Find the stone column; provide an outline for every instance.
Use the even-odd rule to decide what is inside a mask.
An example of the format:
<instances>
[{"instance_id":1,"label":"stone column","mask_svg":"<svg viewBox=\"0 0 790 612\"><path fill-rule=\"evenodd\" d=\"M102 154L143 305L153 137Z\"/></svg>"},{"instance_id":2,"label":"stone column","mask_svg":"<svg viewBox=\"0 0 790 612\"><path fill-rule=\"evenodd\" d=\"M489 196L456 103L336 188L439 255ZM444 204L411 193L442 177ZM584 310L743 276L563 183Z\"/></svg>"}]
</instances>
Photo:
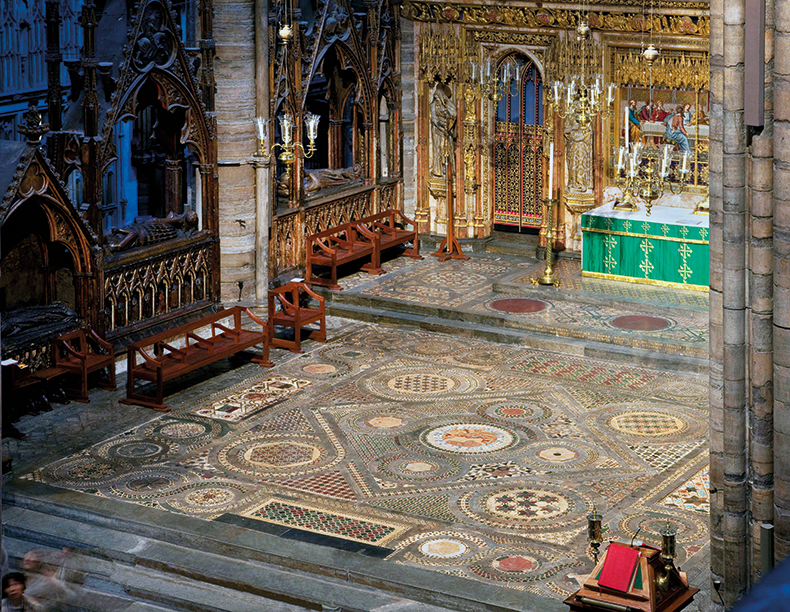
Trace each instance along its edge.
<instances>
[{"instance_id":1,"label":"stone column","mask_svg":"<svg viewBox=\"0 0 790 612\"><path fill-rule=\"evenodd\" d=\"M414 219L416 204L416 182L418 157L416 153L417 119L417 82L415 78L415 34L414 30L415 22L401 18L400 22L401 38L401 50L402 116L399 148L401 148L400 155L403 178L403 203L405 215ZM420 227L421 231L425 231L425 227Z\"/></svg>"},{"instance_id":2,"label":"stone column","mask_svg":"<svg viewBox=\"0 0 790 612\"><path fill-rule=\"evenodd\" d=\"M711 25L710 47L711 63L710 199L711 205L710 230L710 393L711 505L711 566L713 578L721 581L724 602L731 605L748 587L747 556L746 392L745 333L745 241L746 225L745 202L745 130L743 115L744 0L712 0L710 5Z\"/></svg>"},{"instance_id":3,"label":"stone column","mask_svg":"<svg viewBox=\"0 0 790 612\"><path fill-rule=\"evenodd\" d=\"M272 164L268 156L272 151L259 151L252 160L255 172L255 299L259 306L267 303L269 275L269 236L271 221L271 203L276 201L276 194L272 184ZM269 14L268 0L256 0L255 11L256 100L257 116L270 120L270 77L268 36ZM272 139L266 138L263 145L270 143ZM266 127L267 131L272 124L268 123Z\"/></svg>"},{"instance_id":4,"label":"stone column","mask_svg":"<svg viewBox=\"0 0 790 612\"><path fill-rule=\"evenodd\" d=\"M775 0L774 116L774 176L773 241L774 255L773 300L774 308L773 333L774 355L774 491L775 550L778 561L790 554L790 151L787 146L790 141L790 0Z\"/></svg>"},{"instance_id":5,"label":"stone column","mask_svg":"<svg viewBox=\"0 0 790 612\"><path fill-rule=\"evenodd\" d=\"M256 37L255 0L215 0L213 25L216 44L216 58L214 65L217 86L216 99L219 199L219 220L221 279L221 302L253 301L255 295L256 225L255 170L250 164L256 145L253 118L256 112Z\"/></svg>"},{"instance_id":6,"label":"stone column","mask_svg":"<svg viewBox=\"0 0 790 612\"><path fill-rule=\"evenodd\" d=\"M773 246L772 242L773 226L773 141L768 134L753 137L751 148L751 162L749 186L750 201L749 280L749 303L751 312L749 336L750 435L748 452L750 463L750 537L752 544L750 562L752 584L760 579L760 524L773 522L773 331Z\"/></svg>"}]
</instances>

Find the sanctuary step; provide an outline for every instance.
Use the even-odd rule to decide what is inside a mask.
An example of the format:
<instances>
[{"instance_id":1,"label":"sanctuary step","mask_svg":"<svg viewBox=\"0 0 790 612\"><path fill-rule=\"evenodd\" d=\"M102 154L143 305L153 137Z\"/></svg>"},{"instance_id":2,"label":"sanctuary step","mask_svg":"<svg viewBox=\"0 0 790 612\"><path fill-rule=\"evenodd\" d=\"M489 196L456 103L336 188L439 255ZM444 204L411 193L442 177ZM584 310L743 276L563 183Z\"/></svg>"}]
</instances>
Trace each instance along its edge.
<instances>
[{"instance_id":1,"label":"sanctuary step","mask_svg":"<svg viewBox=\"0 0 790 612\"><path fill-rule=\"evenodd\" d=\"M245 612L264 609L268 612L301 612L307 610L341 610L345 612L415 612L486 611L501 612L536 610L556 612L566 609L559 601L392 563L376 558L254 531L224 522L207 521L22 480L3 485L3 539L13 568L30 549L70 550L71 567L78 576L68 609L89 612L162 612L166 611Z\"/></svg>"}]
</instances>

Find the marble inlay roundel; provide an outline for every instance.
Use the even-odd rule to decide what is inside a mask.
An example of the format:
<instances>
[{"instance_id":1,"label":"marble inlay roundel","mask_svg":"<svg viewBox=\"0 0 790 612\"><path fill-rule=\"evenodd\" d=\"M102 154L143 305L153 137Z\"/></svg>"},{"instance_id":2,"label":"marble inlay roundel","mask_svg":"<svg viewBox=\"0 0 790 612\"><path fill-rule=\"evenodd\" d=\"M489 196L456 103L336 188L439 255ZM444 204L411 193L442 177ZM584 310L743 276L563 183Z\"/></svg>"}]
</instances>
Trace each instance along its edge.
<instances>
[{"instance_id":1,"label":"marble inlay roundel","mask_svg":"<svg viewBox=\"0 0 790 612\"><path fill-rule=\"evenodd\" d=\"M377 415L364 420L368 426L378 429L391 429L400 427L405 423L405 419L396 416L386 415Z\"/></svg>"},{"instance_id":2,"label":"marble inlay roundel","mask_svg":"<svg viewBox=\"0 0 790 612\"><path fill-rule=\"evenodd\" d=\"M532 313L542 311L547 307L544 301L522 298L510 298L497 300L491 303L492 308L499 311L511 313Z\"/></svg>"},{"instance_id":3,"label":"marble inlay roundel","mask_svg":"<svg viewBox=\"0 0 790 612\"><path fill-rule=\"evenodd\" d=\"M158 431L163 435L174 438L189 438L203 435L207 430L206 426L198 423L182 422L176 422L164 426Z\"/></svg>"},{"instance_id":4,"label":"marble inlay roundel","mask_svg":"<svg viewBox=\"0 0 790 612\"><path fill-rule=\"evenodd\" d=\"M420 545L419 548L420 552L426 556L438 558L452 558L464 555L470 548L461 541L449 539L432 539Z\"/></svg>"},{"instance_id":5,"label":"marble inlay roundel","mask_svg":"<svg viewBox=\"0 0 790 612\"><path fill-rule=\"evenodd\" d=\"M492 563L495 569L506 572L526 573L534 571L539 565L538 560L525 555L515 554L494 559Z\"/></svg>"},{"instance_id":6,"label":"marble inlay roundel","mask_svg":"<svg viewBox=\"0 0 790 612\"><path fill-rule=\"evenodd\" d=\"M609 420L608 425L616 431L626 434L647 437L661 437L680 433L688 426L684 421L677 417L660 412L648 411L634 411L619 414L614 416Z\"/></svg>"},{"instance_id":7,"label":"marble inlay roundel","mask_svg":"<svg viewBox=\"0 0 790 612\"><path fill-rule=\"evenodd\" d=\"M328 374L333 373L338 370L334 365L322 363L316 364L308 364L301 369L306 373L311 374Z\"/></svg>"},{"instance_id":8,"label":"marble inlay roundel","mask_svg":"<svg viewBox=\"0 0 790 612\"><path fill-rule=\"evenodd\" d=\"M523 488L495 492L488 497L485 503L485 507L491 514L504 518L512 518L522 520L545 520L561 516L568 512L570 505L569 500L558 493L545 490Z\"/></svg>"},{"instance_id":9,"label":"marble inlay roundel","mask_svg":"<svg viewBox=\"0 0 790 612\"><path fill-rule=\"evenodd\" d=\"M452 378L445 376L423 372L416 372L400 375L392 378L387 382L387 386L391 389L406 394L417 394L422 395L443 393L448 391L452 391L456 385Z\"/></svg>"},{"instance_id":10,"label":"marble inlay roundel","mask_svg":"<svg viewBox=\"0 0 790 612\"><path fill-rule=\"evenodd\" d=\"M272 468L295 467L307 465L317 460L321 453L320 448L309 444L290 441L281 442L277 441L258 444L247 449L244 453L244 459L251 464L261 467Z\"/></svg>"},{"instance_id":11,"label":"marble inlay roundel","mask_svg":"<svg viewBox=\"0 0 790 612\"><path fill-rule=\"evenodd\" d=\"M440 450L458 453L478 453L499 451L511 445L517 440L517 436L512 432L505 429L485 424L464 423L446 425L429 430L422 434L421 439L427 445Z\"/></svg>"},{"instance_id":12,"label":"marble inlay roundel","mask_svg":"<svg viewBox=\"0 0 790 612\"><path fill-rule=\"evenodd\" d=\"M628 315L615 318L611 322L613 326L623 329L638 331L656 331L664 329L670 326L670 321L663 318L643 315Z\"/></svg>"}]
</instances>

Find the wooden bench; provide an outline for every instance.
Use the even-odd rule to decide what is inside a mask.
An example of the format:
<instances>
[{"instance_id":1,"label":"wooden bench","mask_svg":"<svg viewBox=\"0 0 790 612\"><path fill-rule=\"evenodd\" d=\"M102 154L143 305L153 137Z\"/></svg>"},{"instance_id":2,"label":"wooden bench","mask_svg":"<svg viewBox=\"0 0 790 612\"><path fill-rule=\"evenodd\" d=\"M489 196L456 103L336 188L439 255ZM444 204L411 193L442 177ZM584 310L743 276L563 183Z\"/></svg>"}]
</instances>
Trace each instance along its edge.
<instances>
[{"instance_id":1,"label":"wooden bench","mask_svg":"<svg viewBox=\"0 0 790 612\"><path fill-rule=\"evenodd\" d=\"M387 210L380 213L334 227L306 237L305 242L306 261L305 282L309 285L321 285L333 290L343 289L337 283L337 269L340 265L370 256L370 260L360 268L370 274L384 274L381 265L381 251L391 247L409 242L414 246L403 253L407 256L420 259L417 225L398 210ZM313 265L330 267L330 279L317 277L313 272ZM411 225L413 229L408 229L406 225Z\"/></svg>"},{"instance_id":2,"label":"wooden bench","mask_svg":"<svg viewBox=\"0 0 790 612\"><path fill-rule=\"evenodd\" d=\"M53 340L54 367L38 373L38 378L45 380L58 376L64 372L69 374L78 379L78 384L74 386L65 385L64 390L68 397L79 402L89 402L88 389L88 375L107 369L107 376L98 377L97 384L101 389L116 390L115 355L114 346L98 336L94 330L87 328L83 328L61 335Z\"/></svg>"},{"instance_id":3,"label":"wooden bench","mask_svg":"<svg viewBox=\"0 0 790 612\"><path fill-rule=\"evenodd\" d=\"M308 330L309 335L320 342L326 342L325 299L312 291L305 283L292 282L268 292L268 310L269 342L274 346L289 348L292 352L301 353L301 340L302 328L310 323L319 322L319 330ZM274 325L295 329L293 341L274 337ZM302 304L303 298L311 298L319 303L316 309Z\"/></svg>"},{"instance_id":4,"label":"wooden bench","mask_svg":"<svg viewBox=\"0 0 790 612\"><path fill-rule=\"evenodd\" d=\"M337 283L337 266L363 258L373 257L375 247L372 240L361 235L354 223L346 223L306 237L306 283L326 286L330 289L336 290L343 289ZM331 271L331 277L326 279L315 276L312 269L314 265L329 267ZM361 269L374 273L372 263L368 262Z\"/></svg>"},{"instance_id":5,"label":"wooden bench","mask_svg":"<svg viewBox=\"0 0 790 612\"><path fill-rule=\"evenodd\" d=\"M262 345L262 355L252 360L263 366L274 366L269 359L269 349L267 323L245 307L235 306L128 345L127 364L127 395L120 403L147 406L164 413L169 410L163 402L163 383L257 345ZM135 391L137 380L153 382L155 386L155 398ZM261 326L260 331L243 329L241 318L244 313L255 323ZM209 328L211 334L204 338L195 333L202 328ZM183 338L183 346L177 347L170 343L176 338ZM226 325L223 321L232 317L232 326ZM152 346L154 355L148 352Z\"/></svg>"},{"instance_id":6,"label":"wooden bench","mask_svg":"<svg viewBox=\"0 0 790 612\"><path fill-rule=\"evenodd\" d=\"M405 250L402 254L415 259L422 259L419 253L419 241L416 223L398 210L391 209L366 217L357 222L356 227L362 235L373 242L374 248L372 264L373 272L382 273L381 267L381 252L386 249L406 243L411 242L412 248ZM408 229L407 225L411 225L411 229Z\"/></svg>"}]
</instances>

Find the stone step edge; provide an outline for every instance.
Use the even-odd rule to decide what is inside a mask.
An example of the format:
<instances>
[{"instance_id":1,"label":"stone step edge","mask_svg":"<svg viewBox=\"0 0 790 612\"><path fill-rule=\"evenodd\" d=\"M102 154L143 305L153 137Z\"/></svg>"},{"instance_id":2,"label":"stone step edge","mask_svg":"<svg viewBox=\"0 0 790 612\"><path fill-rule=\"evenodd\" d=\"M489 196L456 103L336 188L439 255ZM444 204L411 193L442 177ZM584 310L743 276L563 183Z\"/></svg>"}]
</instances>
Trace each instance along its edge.
<instances>
[{"instance_id":1,"label":"stone step edge","mask_svg":"<svg viewBox=\"0 0 790 612\"><path fill-rule=\"evenodd\" d=\"M638 308L641 313L650 313L656 316L660 316L670 314L674 311L689 312L707 312L707 308L678 305L661 305L650 302L646 302L637 298L631 299L624 297L614 297L586 292L584 291L563 289L562 286L550 288L516 283L511 281L497 281L492 284L492 292L510 295L514 297L527 297L533 299L549 299L553 298L565 301L618 308L629 309ZM547 296L547 289L551 293Z\"/></svg>"},{"instance_id":2,"label":"stone step edge","mask_svg":"<svg viewBox=\"0 0 790 612\"><path fill-rule=\"evenodd\" d=\"M151 606L151 611L194 610L209 612L245 612L252 609L263 610L272 603L272 599L249 592L228 587L215 580L208 580L180 575L175 579L175 572L160 571L146 564L135 565L115 559L109 559L93 555L87 549L75 548L70 551L72 560L83 578L84 584L71 586L76 593L65 604L94 612L107 612L109 604L138 603ZM11 558L15 557L16 552L26 551L25 540L6 536L4 540ZM226 605L221 606L211 605L210 600L217 597L223 598ZM117 593L98 589L99 584L112 589ZM307 610L302 605L298 610ZM164 609L159 604L169 606Z\"/></svg>"},{"instance_id":3,"label":"stone step edge","mask_svg":"<svg viewBox=\"0 0 790 612\"><path fill-rule=\"evenodd\" d=\"M379 589L390 595L462 611L477 612L483 609L493 612L507 612L539 609L549 612L565 610L561 603L555 600L410 566L397 565L397 577L390 562L308 543L281 539L276 536L109 499L57 488L38 482L16 480L3 487L3 503L111 529L140 535L147 538L232 558L248 559Z\"/></svg>"},{"instance_id":4,"label":"stone step edge","mask_svg":"<svg viewBox=\"0 0 790 612\"><path fill-rule=\"evenodd\" d=\"M492 329L503 330L560 338L583 339L572 334L565 335L540 332L535 325L525 321L517 321L503 314L489 313L470 313L417 304L410 304L388 298L378 297L372 299L349 293L344 296L341 292L324 291L327 315L343 317L342 308L350 308L357 311L364 310L383 313L390 317L394 313L408 315L403 318L412 319L416 317L429 317L442 322L458 322L460 327L472 325L487 327ZM706 346L703 350L693 346L686 346L692 351L696 351L707 360L708 351ZM656 340L656 342L670 346L684 346L680 344ZM608 335L626 339L628 334L615 334ZM683 354L667 351L668 354ZM603 343L616 345L616 343Z\"/></svg>"},{"instance_id":5,"label":"stone step edge","mask_svg":"<svg viewBox=\"0 0 790 612\"><path fill-rule=\"evenodd\" d=\"M334 304L327 308L330 315L336 317L380 323L403 325L436 332L457 334L460 329L465 337L508 344L518 344L562 354L583 356L618 362L641 363L648 367L703 374L708 373L708 358L652 350L636 349L626 345L612 344L585 340L581 338L544 334L537 331L511 328L502 328L469 323L459 320L434 317L427 317L415 314L375 309L349 304ZM558 342L564 345L562 349L557 347ZM707 350L699 352L707 355Z\"/></svg>"}]
</instances>

